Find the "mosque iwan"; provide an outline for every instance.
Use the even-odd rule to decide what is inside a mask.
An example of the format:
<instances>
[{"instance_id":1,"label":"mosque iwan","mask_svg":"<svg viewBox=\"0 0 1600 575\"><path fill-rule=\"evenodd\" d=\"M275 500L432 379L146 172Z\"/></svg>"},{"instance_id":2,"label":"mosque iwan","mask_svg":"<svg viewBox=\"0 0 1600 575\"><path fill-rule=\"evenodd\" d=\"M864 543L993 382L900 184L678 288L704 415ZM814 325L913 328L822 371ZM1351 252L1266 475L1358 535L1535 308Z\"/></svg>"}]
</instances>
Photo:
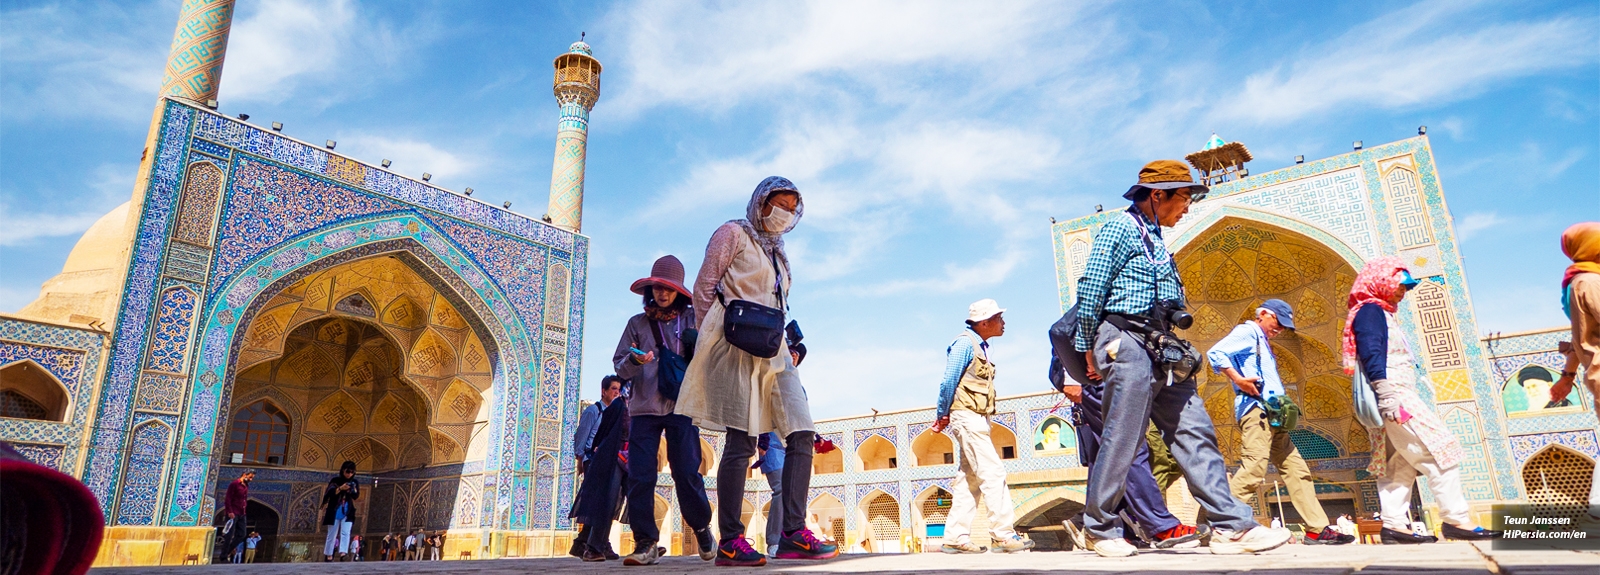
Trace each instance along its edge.
<instances>
[{"instance_id":1,"label":"mosque iwan","mask_svg":"<svg viewBox=\"0 0 1600 575\"><path fill-rule=\"evenodd\" d=\"M389 160L341 156L334 142L308 142L286 135L280 124L261 125L215 112L234 0L189 0L183 5L131 198L92 224L34 302L0 318L0 437L30 459L82 480L100 502L107 527L96 565L167 565L217 561L216 528L226 486L246 468L260 471L249 491L249 527L264 536L256 562L321 560L323 489L344 460L354 461L370 491L358 501L356 530L372 544L387 533L444 532L447 560L564 555L577 530L568 514L577 480L573 440L582 382L595 382L610 366L581 370L589 238L581 233L587 125L600 91L601 64L584 41L554 59L556 145L548 211L533 218L390 168ZM1427 375L1422 392L1468 451L1460 475L1475 518L1485 524L1491 505L1514 501L1573 512L1584 507L1599 448L1588 394L1580 385L1564 405L1549 406L1549 388L1565 363L1556 346L1570 337L1567 327L1480 339L1456 235L1429 139L1414 137L1253 174L1245 146L1216 139L1188 158L1214 187L1165 238L1177 260L1196 322L1183 334L1205 350L1267 297L1292 303L1299 330L1272 343L1289 394L1305 411L1291 439L1307 460L1328 515L1370 516L1378 507L1368 432L1352 415L1350 383L1339 361L1346 292L1366 259L1398 253L1421 282L1397 313ZM950 437L931 431L931 407L818 421L818 433L841 448L815 458L808 522L852 553L937 551L957 469ZM1046 549L1066 546L1060 524L1082 509L1086 476L1058 393L1044 391L1000 399L992 430L1016 508L1017 527ZM1117 210L1052 224L1059 301L1067 308L1098 228ZM1206 367L1201 389L1226 461L1240 460L1231 383ZM661 473L654 507L670 555L692 551L667 474ZM743 510L751 534L762 534L772 496L763 477L751 475ZM1191 523L1198 509L1181 479L1166 494L1174 513ZM719 434L701 435L706 486L714 493ZM1252 503L1264 523L1279 500L1273 471ZM618 527L616 548L632 549L630 532ZM982 510L972 537L986 544ZM1421 508L1432 507L1432 493L1422 488Z\"/></svg>"}]
</instances>

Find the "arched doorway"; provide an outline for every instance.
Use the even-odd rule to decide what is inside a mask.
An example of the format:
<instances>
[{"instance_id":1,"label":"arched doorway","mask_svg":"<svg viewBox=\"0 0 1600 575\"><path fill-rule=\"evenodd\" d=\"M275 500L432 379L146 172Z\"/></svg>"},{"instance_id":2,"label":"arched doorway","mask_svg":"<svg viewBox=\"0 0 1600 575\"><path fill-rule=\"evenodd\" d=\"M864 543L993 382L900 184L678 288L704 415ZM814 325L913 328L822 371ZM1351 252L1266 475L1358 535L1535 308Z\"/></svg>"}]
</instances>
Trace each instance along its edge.
<instances>
[{"instance_id":1,"label":"arched doorway","mask_svg":"<svg viewBox=\"0 0 1600 575\"><path fill-rule=\"evenodd\" d=\"M821 493L813 497L809 503L807 509L808 514L807 525L830 538L839 544L842 551L848 543L846 535L846 519L844 505L838 498L828 493Z\"/></svg>"},{"instance_id":2,"label":"arched doorway","mask_svg":"<svg viewBox=\"0 0 1600 575\"><path fill-rule=\"evenodd\" d=\"M276 509L252 499L247 501L246 512L245 534L257 533L262 537L257 545L253 562L258 563L276 562L279 548L279 515ZM213 548L213 563L222 563L227 561L227 551L219 544ZM214 525L224 525L226 511L219 511L214 518ZM222 540L218 533L218 542Z\"/></svg>"},{"instance_id":3,"label":"arched doorway","mask_svg":"<svg viewBox=\"0 0 1600 575\"><path fill-rule=\"evenodd\" d=\"M1020 515L1016 523L1017 530L1026 533L1036 544L1036 549L1071 551L1071 543L1062 530L1062 522L1081 513L1084 505L1080 502L1062 497L1056 497Z\"/></svg>"},{"instance_id":4,"label":"arched doorway","mask_svg":"<svg viewBox=\"0 0 1600 575\"><path fill-rule=\"evenodd\" d=\"M888 494L879 491L869 494L861 504L861 517L864 521L862 532L862 549L872 553L899 553L904 551L901 541L901 520L898 502Z\"/></svg>"},{"instance_id":5,"label":"arched doorway","mask_svg":"<svg viewBox=\"0 0 1600 575\"><path fill-rule=\"evenodd\" d=\"M919 540L924 551L937 550L942 543L946 524L950 510L953 504L953 494L942 487L931 486L915 497L911 505L913 537Z\"/></svg>"},{"instance_id":6,"label":"arched doorway","mask_svg":"<svg viewBox=\"0 0 1600 575\"><path fill-rule=\"evenodd\" d=\"M1575 518L1588 510L1588 497L1596 467L1595 460L1562 445L1550 445L1529 458L1522 468L1523 488L1534 514L1545 517L1562 517Z\"/></svg>"},{"instance_id":7,"label":"arched doorway","mask_svg":"<svg viewBox=\"0 0 1600 575\"><path fill-rule=\"evenodd\" d=\"M1297 330L1272 339L1271 345L1287 394L1304 409L1299 430L1290 437L1307 461L1362 455L1370 449L1365 429L1354 418L1350 404L1349 379L1343 374L1339 354L1345 307L1344 300L1356 273L1351 263L1332 248L1301 233L1260 222L1225 216L1194 237L1175 256L1195 325L1182 333L1202 354L1270 298L1282 299L1294 307ZM1201 394L1217 432L1219 447L1227 464L1238 464L1240 435L1233 409L1234 388L1226 377L1214 372L1208 360L1201 370ZM1318 472L1329 480L1347 484L1357 481L1354 469ZM1257 509L1273 479L1270 475L1255 499ZM1187 507L1181 502L1172 502L1175 507Z\"/></svg>"},{"instance_id":8,"label":"arched doorway","mask_svg":"<svg viewBox=\"0 0 1600 575\"><path fill-rule=\"evenodd\" d=\"M320 516L314 510L321 486L343 461L355 461L359 475L379 482L358 504L356 528L369 541L419 528L432 532L478 525L482 478L459 474L466 461L483 461L488 451L496 348L483 323L456 291L418 273L417 262L408 252L371 256L331 266L262 295L266 302L242 325L232 369L232 399L218 447L226 452L224 476L237 474L237 467L278 467L286 470L258 486L286 491L289 503L279 541L311 546L320 541Z\"/></svg>"}]
</instances>

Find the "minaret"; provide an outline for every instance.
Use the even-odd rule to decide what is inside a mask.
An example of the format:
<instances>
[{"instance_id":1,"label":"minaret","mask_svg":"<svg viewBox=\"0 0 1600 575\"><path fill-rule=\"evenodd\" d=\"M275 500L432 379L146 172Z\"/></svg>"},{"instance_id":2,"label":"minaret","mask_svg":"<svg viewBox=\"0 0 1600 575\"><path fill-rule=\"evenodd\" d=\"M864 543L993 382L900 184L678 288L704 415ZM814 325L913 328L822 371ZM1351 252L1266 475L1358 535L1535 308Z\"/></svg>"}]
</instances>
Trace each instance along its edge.
<instances>
[{"instance_id":1,"label":"minaret","mask_svg":"<svg viewBox=\"0 0 1600 575\"><path fill-rule=\"evenodd\" d=\"M581 226L588 115L599 97L601 65L593 56L589 45L581 40L570 46L569 52L554 59L554 93L561 110L551 183L547 221L560 228L576 232L581 231Z\"/></svg>"},{"instance_id":2,"label":"minaret","mask_svg":"<svg viewBox=\"0 0 1600 575\"><path fill-rule=\"evenodd\" d=\"M167 61L160 95L181 98L203 105L217 97L220 80L236 0L185 0L181 8L178 24Z\"/></svg>"}]
</instances>

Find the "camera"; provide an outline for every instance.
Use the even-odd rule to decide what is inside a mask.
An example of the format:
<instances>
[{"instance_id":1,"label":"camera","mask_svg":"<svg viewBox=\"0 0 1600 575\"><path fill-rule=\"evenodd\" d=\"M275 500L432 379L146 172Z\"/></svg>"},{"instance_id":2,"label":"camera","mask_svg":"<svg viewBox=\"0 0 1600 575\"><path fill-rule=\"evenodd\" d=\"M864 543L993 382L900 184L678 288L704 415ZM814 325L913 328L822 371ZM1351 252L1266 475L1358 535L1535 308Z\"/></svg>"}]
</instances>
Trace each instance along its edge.
<instances>
[{"instance_id":1,"label":"camera","mask_svg":"<svg viewBox=\"0 0 1600 575\"><path fill-rule=\"evenodd\" d=\"M1166 300L1157 302L1152 306L1151 315L1158 323L1179 329L1187 329L1193 325L1194 319L1193 315L1187 312L1183 303L1175 300Z\"/></svg>"}]
</instances>

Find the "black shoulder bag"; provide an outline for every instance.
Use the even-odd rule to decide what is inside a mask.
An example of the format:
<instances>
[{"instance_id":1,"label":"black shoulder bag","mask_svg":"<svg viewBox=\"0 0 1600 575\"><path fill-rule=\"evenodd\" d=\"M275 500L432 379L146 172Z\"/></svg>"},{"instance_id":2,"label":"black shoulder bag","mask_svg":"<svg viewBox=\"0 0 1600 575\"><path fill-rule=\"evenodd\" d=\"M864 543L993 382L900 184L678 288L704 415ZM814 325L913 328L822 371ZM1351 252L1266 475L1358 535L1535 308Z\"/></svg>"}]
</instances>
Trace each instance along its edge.
<instances>
[{"instance_id":1,"label":"black shoulder bag","mask_svg":"<svg viewBox=\"0 0 1600 575\"><path fill-rule=\"evenodd\" d=\"M665 340L659 322L650 320L657 345L656 353L658 364L657 376L658 380L658 392L667 399L676 401L690 360L682 355L675 352L665 345Z\"/></svg>"},{"instance_id":2,"label":"black shoulder bag","mask_svg":"<svg viewBox=\"0 0 1600 575\"><path fill-rule=\"evenodd\" d=\"M769 307L749 301L736 299L730 302L725 300L719 286L717 290L718 301L724 305L725 311L723 330L725 339L735 347L757 357L764 358L775 358L782 348L785 325L785 314L783 309ZM779 298L780 306L785 305L782 290L782 275L778 267L775 253L768 253L776 277L774 294Z\"/></svg>"}]
</instances>

